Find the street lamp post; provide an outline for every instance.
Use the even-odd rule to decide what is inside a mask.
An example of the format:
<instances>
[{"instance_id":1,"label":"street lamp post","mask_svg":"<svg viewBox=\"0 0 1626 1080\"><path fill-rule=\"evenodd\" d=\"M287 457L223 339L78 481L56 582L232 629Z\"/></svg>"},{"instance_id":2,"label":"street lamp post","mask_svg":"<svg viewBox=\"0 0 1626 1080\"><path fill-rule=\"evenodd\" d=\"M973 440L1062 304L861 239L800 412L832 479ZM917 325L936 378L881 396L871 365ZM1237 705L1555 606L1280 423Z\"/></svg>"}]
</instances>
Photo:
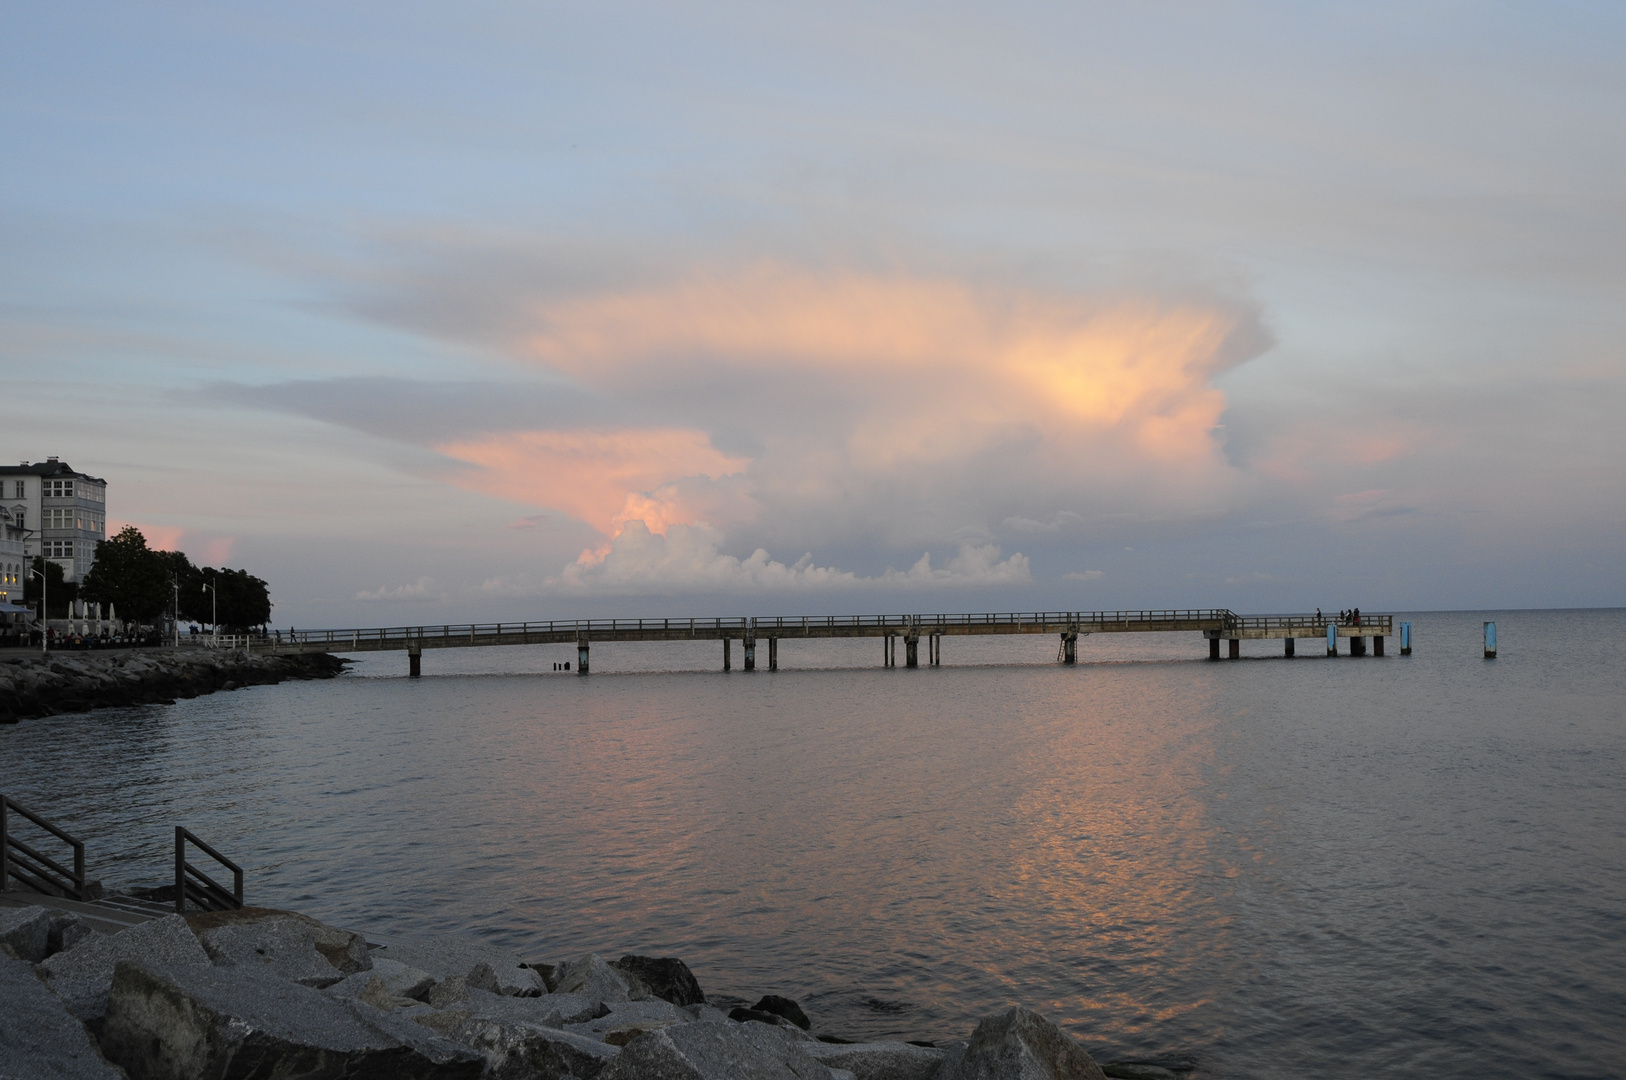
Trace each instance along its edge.
<instances>
[{"instance_id":1,"label":"street lamp post","mask_svg":"<svg viewBox=\"0 0 1626 1080\"><path fill-rule=\"evenodd\" d=\"M217 603L218 599L217 576L209 583L204 583L201 588L211 594L211 620L212 630L211 634L214 644L218 646L218 607Z\"/></svg>"},{"instance_id":2,"label":"street lamp post","mask_svg":"<svg viewBox=\"0 0 1626 1080\"><path fill-rule=\"evenodd\" d=\"M37 570L31 567L29 573L39 577L41 581L41 588L40 621L42 636L42 653L48 653L48 577L47 570L48 564L43 554L44 545L42 540L41 549L40 565Z\"/></svg>"}]
</instances>

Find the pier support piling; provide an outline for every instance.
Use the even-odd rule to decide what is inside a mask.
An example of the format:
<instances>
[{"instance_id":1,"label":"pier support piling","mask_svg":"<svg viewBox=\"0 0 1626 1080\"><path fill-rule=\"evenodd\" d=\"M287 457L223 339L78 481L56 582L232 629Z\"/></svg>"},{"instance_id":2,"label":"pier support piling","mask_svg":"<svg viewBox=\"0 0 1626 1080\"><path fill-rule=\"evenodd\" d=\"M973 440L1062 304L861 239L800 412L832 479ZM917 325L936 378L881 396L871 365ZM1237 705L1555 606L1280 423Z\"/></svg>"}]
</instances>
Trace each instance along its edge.
<instances>
[{"instance_id":1,"label":"pier support piling","mask_svg":"<svg viewBox=\"0 0 1626 1080\"><path fill-rule=\"evenodd\" d=\"M408 650L409 670L409 677L413 678L417 678L421 677L421 649L416 647Z\"/></svg>"},{"instance_id":2,"label":"pier support piling","mask_svg":"<svg viewBox=\"0 0 1626 1080\"><path fill-rule=\"evenodd\" d=\"M940 666L941 662L941 647L942 635L931 635L931 666Z\"/></svg>"},{"instance_id":3,"label":"pier support piling","mask_svg":"<svg viewBox=\"0 0 1626 1080\"><path fill-rule=\"evenodd\" d=\"M1071 629L1061 635L1063 646L1063 665L1071 665L1077 663L1077 650L1078 632Z\"/></svg>"},{"instance_id":4,"label":"pier support piling","mask_svg":"<svg viewBox=\"0 0 1626 1080\"><path fill-rule=\"evenodd\" d=\"M1236 638L1232 638L1228 640L1228 655L1230 660L1236 660L1240 658L1240 639Z\"/></svg>"},{"instance_id":5,"label":"pier support piling","mask_svg":"<svg viewBox=\"0 0 1626 1080\"><path fill-rule=\"evenodd\" d=\"M743 640L744 670L749 671L755 671L755 638L747 638Z\"/></svg>"},{"instance_id":6,"label":"pier support piling","mask_svg":"<svg viewBox=\"0 0 1626 1080\"><path fill-rule=\"evenodd\" d=\"M1208 639L1209 645L1209 661L1218 661L1221 659L1220 650L1220 639L1217 637L1212 637Z\"/></svg>"},{"instance_id":7,"label":"pier support piling","mask_svg":"<svg viewBox=\"0 0 1626 1080\"><path fill-rule=\"evenodd\" d=\"M1289 636L1284 639L1284 656L1287 658L1294 658L1296 645L1294 637Z\"/></svg>"},{"instance_id":8,"label":"pier support piling","mask_svg":"<svg viewBox=\"0 0 1626 1080\"><path fill-rule=\"evenodd\" d=\"M918 668L918 636L907 636L905 640L905 667L912 669Z\"/></svg>"},{"instance_id":9,"label":"pier support piling","mask_svg":"<svg viewBox=\"0 0 1626 1080\"><path fill-rule=\"evenodd\" d=\"M581 676L589 675L589 641L585 638L579 638L577 644L578 651L577 674Z\"/></svg>"},{"instance_id":10,"label":"pier support piling","mask_svg":"<svg viewBox=\"0 0 1626 1080\"><path fill-rule=\"evenodd\" d=\"M1367 645L1365 636L1356 636L1351 638L1350 643L1350 655L1353 657L1362 657L1366 655L1367 651Z\"/></svg>"},{"instance_id":11,"label":"pier support piling","mask_svg":"<svg viewBox=\"0 0 1626 1080\"><path fill-rule=\"evenodd\" d=\"M727 672L731 670L732 665L731 658L731 639L725 636L723 639L723 671Z\"/></svg>"},{"instance_id":12,"label":"pier support piling","mask_svg":"<svg viewBox=\"0 0 1626 1080\"><path fill-rule=\"evenodd\" d=\"M1376 635L1372 639L1372 649L1374 657L1383 657L1385 654L1384 646L1385 640L1384 636Z\"/></svg>"},{"instance_id":13,"label":"pier support piling","mask_svg":"<svg viewBox=\"0 0 1626 1080\"><path fill-rule=\"evenodd\" d=\"M770 637L768 640L768 668L770 672L777 672L777 649L778 639Z\"/></svg>"}]
</instances>

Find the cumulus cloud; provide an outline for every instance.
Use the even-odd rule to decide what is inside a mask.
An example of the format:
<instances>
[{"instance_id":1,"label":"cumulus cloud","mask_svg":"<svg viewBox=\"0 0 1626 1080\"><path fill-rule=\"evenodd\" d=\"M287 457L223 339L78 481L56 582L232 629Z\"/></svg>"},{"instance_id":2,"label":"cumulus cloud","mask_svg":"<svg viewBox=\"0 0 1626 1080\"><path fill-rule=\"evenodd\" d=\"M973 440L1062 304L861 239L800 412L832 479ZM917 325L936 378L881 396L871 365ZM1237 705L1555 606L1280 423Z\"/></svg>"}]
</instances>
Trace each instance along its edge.
<instances>
[{"instance_id":1,"label":"cumulus cloud","mask_svg":"<svg viewBox=\"0 0 1626 1080\"><path fill-rule=\"evenodd\" d=\"M1080 572L1070 572L1063 575L1064 580L1075 581L1092 581L1100 579L1104 576L1104 572L1100 570L1088 570Z\"/></svg>"},{"instance_id":2,"label":"cumulus cloud","mask_svg":"<svg viewBox=\"0 0 1626 1080\"><path fill-rule=\"evenodd\" d=\"M381 586L376 589L356 592L354 599L365 602L428 602L442 599L442 592L431 577L421 576L413 583L394 586Z\"/></svg>"},{"instance_id":3,"label":"cumulus cloud","mask_svg":"<svg viewBox=\"0 0 1626 1080\"><path fill-rule=\"evenodd\" d=\"M1026 584L1032 580L1028 559L1018 552L1005 559L996 545L968 542L942 567L933 566L929 551L905 570L888 568L883 574L868 577L815 563L810 553L790 565L775 560L762 548L743 559L723 552L723 534L706 524L674 525L663 534L652 532L642 521L629 521L601 557L585 556L544 583L544 592L652 594L672 592L736 592L825 590L871 585L902 588Z\"/></svg>"}]
</instances>

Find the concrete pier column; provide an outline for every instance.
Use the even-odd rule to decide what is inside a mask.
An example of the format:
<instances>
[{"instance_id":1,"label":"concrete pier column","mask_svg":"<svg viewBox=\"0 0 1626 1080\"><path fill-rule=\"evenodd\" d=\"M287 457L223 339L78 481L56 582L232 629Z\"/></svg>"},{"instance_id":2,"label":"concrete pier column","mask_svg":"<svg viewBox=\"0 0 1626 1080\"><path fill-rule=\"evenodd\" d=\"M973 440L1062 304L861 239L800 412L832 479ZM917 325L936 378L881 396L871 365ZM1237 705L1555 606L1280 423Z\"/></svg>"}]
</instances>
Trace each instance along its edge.
<instances>
[{"instance_id":1,"label":"concrete pier column","mask_svg":"<svg viewBox=\"0 0 1626 1080\"><path fill-rule=\"evenodd\" d=\"M1212 662L1220 660L1220 639L1217 637L1212 637L1208 639L1209 643L1209 658Z\"/></svg>"},{"instance_id":2,"label":"concrete pier column","mask_svg":"<svg viewBox=\"0 0 1626 1080\"><path fill-rule=\"evenodd\" d=\"M1295 658L1295 650L1296 646L1294 638L1290 636L1284 639L1284 656L1288 658Z\"/></svg>"},{"instance_id":3,"label":"concrete pier column","mask_svg":"<svg viewBox=\"0 0 1626 1080\"><path fill-rule=\"evenodd\" d=\"M1350 646L1350 655L1353 657L1364 657L1367 653L1367 644L1365 636L1356 636L1351 639Z\"/></svg>"},{"instance_id":4,"label":"concrete pier column","mask_svg":"<svg viewBox=\"0 0 1626 1080\"><path fill-rule=\"evenodd\" d=\"M577 673L581 677L589 674L589 653L590 649L588 639L580 636L577 643L578 652Z\"/></svg>"},{"instance_id":5,"label":"concrete pier column","mask_svg":"<svg viewBox=\"0 0 1626 1080\"><path fill-rule=\"evenodd\" d=\"M941 662L941 647L942 635L933 634L932 637L932 666L940 666Z\"/></svg>"},{"instance_id":6,"label":"concrete pier column","mask_svg":"<svg viewBox=\"0 0 1626 1080\"><path fill-rule=\"evenodd\" d=\"M905 638L905 667L912 669L918 668L918 637L912 635Z\"/></svg>"},{"instance_id":7,"label":"concrete pier column","mask_svg":"<svg viewBox=\"0 0 1626 1080\"><path fill-rule=\"evenodd\" d=\"M1385 656L1384 646L1385 636L1377 635L1372 638L1373 648L1373 654L1376 658Z\"/></svg>"},{"instance_id":8,"label":"concrete pier column","mask_svg":"<svg viewBox=\"0 0 1626 1080\"><path fill-rule=\"evenodd\" d=\"M730 671L732 666L731 659L731 639L725 636L723 639L723 670L726 672Z\"/></svg>"},{"instance_id":9,"label":"concrete pier column","mask_svg":"<svg viewBox=\"0 0 1626 1080\"><path fill-rule=\"evenodd\" d=\"M417 678L421 676L421 647L414 645L408 648L409 672L409 677L413 678Z\"/></svg>"},{"instance_id":10,"label":"concrete pier column","mask_svg":"<svg viewBox=\"0 0 1626 1080\"><path fill-rule=\"evenodd\" d=\"M770 672L777 672L777 650L778 638L768 638L768 663Z\"/></svg>"},{"instance_id":11,"label":"concrete pier column","mask_svg":"<svg viewBox=\"0 0 1626 1080\"><path fill-rule=\"evenodd\" d=\"M746 671L755 671L755 638L744 638L743 643L744 662L743 666Z\"/></svg>"},{"instance_id":12,"label":"concrete pier column","mask_svg":"<svg viewBox=\"0 0 1626 1080\"><path fill-rule=\"evenodd\" d=\"M1235 660L1240 658L1240 639L1233 638L1228 640L1228 655L1230 659Z\"/></svg>"},{"instance_id":13,"label":"concrete pier column","mask_svg":"<svg viewBox=\"0 0 1626 1080\"><path fill-rule=\"evenodd\" d=\"M895 666L895 640L894 635L888 634L883 637L884 645L884 667L891 668Z\"/></svg>"}]
</instances>

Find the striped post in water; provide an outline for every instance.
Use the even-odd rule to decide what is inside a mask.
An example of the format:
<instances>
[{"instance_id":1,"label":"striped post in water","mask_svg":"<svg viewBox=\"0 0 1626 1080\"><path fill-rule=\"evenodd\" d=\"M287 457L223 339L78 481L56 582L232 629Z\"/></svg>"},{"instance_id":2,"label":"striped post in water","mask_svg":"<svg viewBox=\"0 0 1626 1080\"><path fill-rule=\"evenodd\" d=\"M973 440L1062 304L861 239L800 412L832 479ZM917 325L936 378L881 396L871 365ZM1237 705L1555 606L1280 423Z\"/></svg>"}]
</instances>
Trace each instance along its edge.
<instances>
[{"instance_id":1,"label":"striped post in water","mask_svg":"<svg viewBox=\"0 0 1626 1080\"><path fill-rule=\"evenodd\" d=\"M1403 621L1400 625L1400 630L1401 648L1400 652L1402 656L1407 656L1411 655L1411 624Z\"/></svg>"},{"instance_id":2,"label":"striped post in water","mask_svg":"<svg viewBox=\"0 0 1626 1080\"><path fill-rule=\"evenodd\" d=\"M1485 621L1484 626L1484 659L1495 659L1497 655L1496 625L1494 621Z\"/></svg>"},{"instance_id":3,"label":"striped post in water","mask_svg":"<svg viewBox=\"0 0 1626 1080\"><path fill-rule=\"evenodd\" d=\"M1337 645L1337 623L1329 621L1326 628L1327 638L1327 656L1338 656Z\"/></svg>"}]
</instances>

